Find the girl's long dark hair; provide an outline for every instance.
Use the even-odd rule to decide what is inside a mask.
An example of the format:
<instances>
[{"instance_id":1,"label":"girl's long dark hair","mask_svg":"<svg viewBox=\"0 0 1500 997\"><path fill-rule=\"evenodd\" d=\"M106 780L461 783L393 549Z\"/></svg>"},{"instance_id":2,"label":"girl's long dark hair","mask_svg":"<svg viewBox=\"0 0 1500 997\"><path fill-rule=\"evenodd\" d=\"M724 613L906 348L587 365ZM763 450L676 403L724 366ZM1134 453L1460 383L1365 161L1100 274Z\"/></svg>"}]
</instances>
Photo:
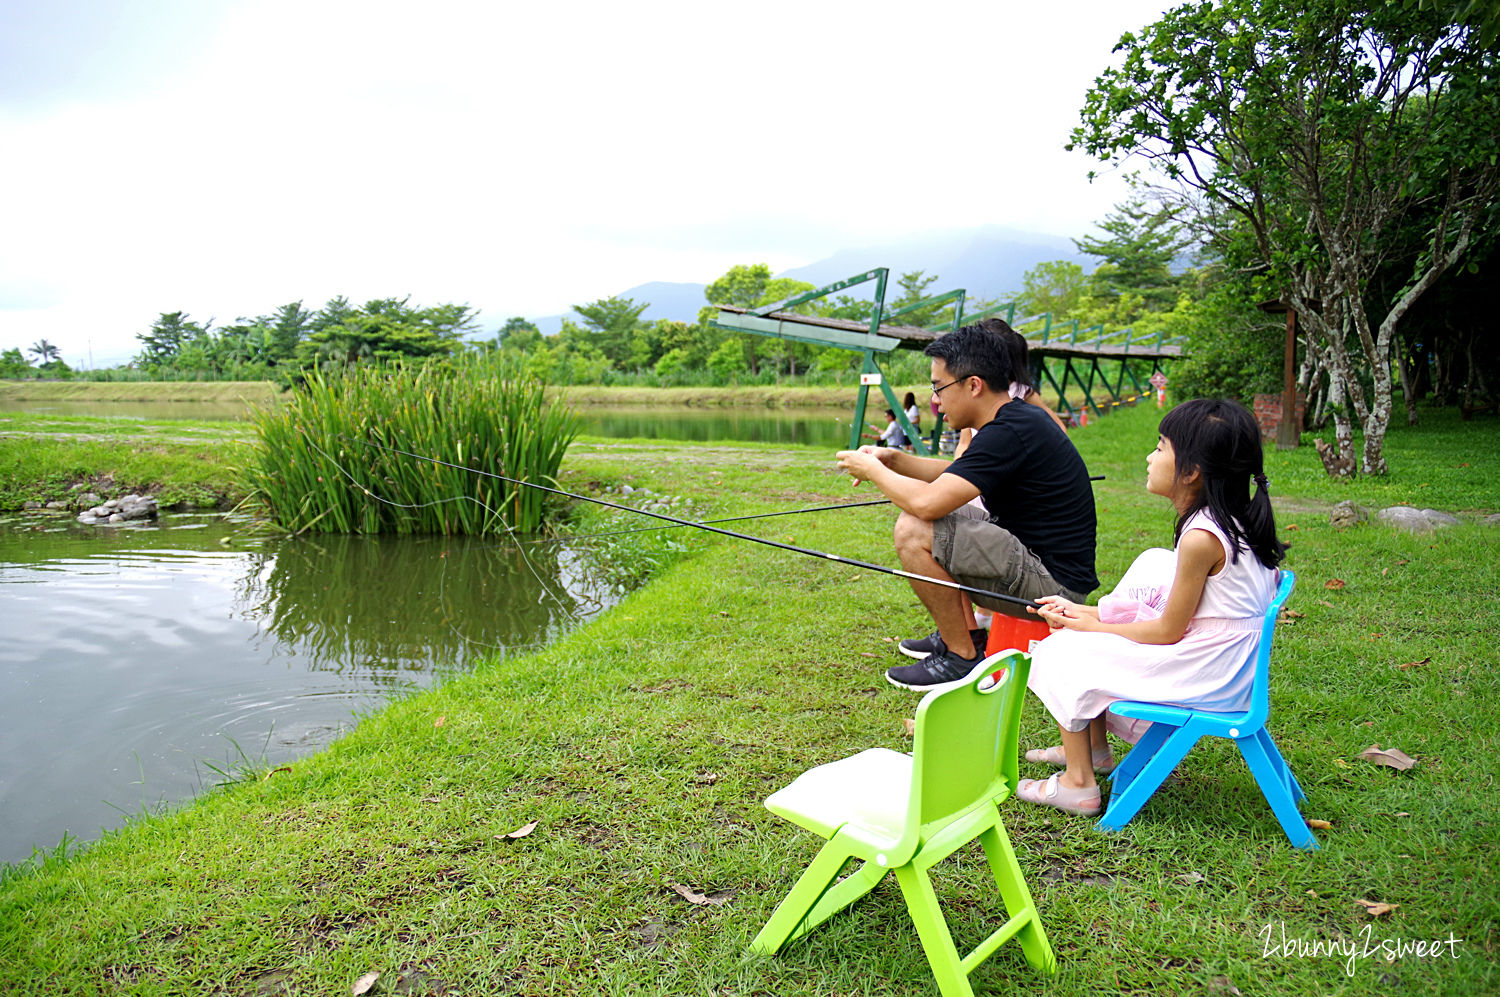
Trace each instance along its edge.
<instances>
[{"instance_id":1,"label":"girl's long dark hair","mask_svg":"<svg viewBox=\"0 0 1500 997\"><path fill-rule=\"evenodd\" d=\"M1178 405L1163 418L1158 432L1172 444L1178 479L1197 471L1202 485L1190 507L1183 511L1176 524L1175 539L1179 539L1185 523L1198 512L1206 508L1232 543L1231 561L1237 561L1239 547L1248 548L1265 567L1274 569L1281 563L1287 546L1278 540L1266 481L1260 431L1251 413L1235 401L1199 399Z\"/></svg>"}]
</instances>

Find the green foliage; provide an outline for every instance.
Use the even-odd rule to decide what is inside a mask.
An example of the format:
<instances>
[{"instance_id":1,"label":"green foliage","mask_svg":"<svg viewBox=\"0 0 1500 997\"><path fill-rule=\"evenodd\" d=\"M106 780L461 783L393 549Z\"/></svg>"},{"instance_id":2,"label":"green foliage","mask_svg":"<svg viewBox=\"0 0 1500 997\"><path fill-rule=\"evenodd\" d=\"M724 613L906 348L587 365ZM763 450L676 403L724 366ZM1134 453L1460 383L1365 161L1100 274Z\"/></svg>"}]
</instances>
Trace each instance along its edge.
<instances>
[{"instance_id":1,"label":"green foliage","mask_svg":"<svg viewBox=\"0 0 1500 997\"><path fill-rule=\"evenodd\" d=\"M466 305L444 304L426 308L412 308L408 298L373 299L361 309L353 310L339 307L336 321L322 323L297 347L296 356L302 363L327 362L350 364L366 360L409 360L452 355L458 350L463 336L475 328L475 313Z\"/></svg>"},{"instance_id":2,"label":"green foliage","mask_svg":"<svg viewBox=\"0 0 1500 997\"><path fill-rule=\"evenodd\" d=\"M1023 274L1023 289L1015 299L1018 317L1050 313L1057 319L1075 317L1088 292L1088 281L1081 266L1067 261L1050 261L1037 264Z\"/></svg>"},{"instance_id":3,"label":"green foliage","mask_svg":"<svg viewBox=\"0 0 1500 997\"><path fill-rule=\"evenodd\" d=\"M1232 397L1249 406L1256 393L1281 393L1283 381L1285 317L1268 315L1249 304L1233 285L1223 285L1198 302L1182 301L1181 307L1162 317L1170 331L1185 336L1184 359L1171 365L1169 386L1173 399Z\"/></svg>"},{"instance_id":4,"label":"green foliage","mask_svg":"<svg viewBox=\"0 0 1500 997\"><path fill-rule=\"evenodd\" d=\"M1381 447L1391 408L1394 331L1402 316L1444 271L1461 264L1500 197L1500 163L1492 151L1500 123L1499 53L1461 20L1474 11L1455 3L1361 3L1356 0L1224 0L1175 8L1137 34L1125 34L1117 48L1120 63L1101 74L1087 98L1072 143L1107 162L1139 157L1156 175L1162 194L1191 209L1195 224L1214 241L1234 241L1241 229L1254 249L1248 264L1296 309L1337 413L1348 403L1364 428L1364 472L1385 472ZM1393 233L1407 218L1417 220L1424 239L1406 251L1406 279L1378 297L1372 294L1375 273L1390 257ZM1343 456L1350 457L1348 418L1336 413Z\"/></svg>"},{"instance_id":5,"label":"green foliage","mask_svg":"<svg viewBox=\"0 0 1500 997\"><path fill-rule=\"evenodd\" d=\"M0 377L7 378L16 378L29 376L34 370L18 348L10 348L0 354Z\"/></svg>"},{"instance_id":6,"label":"green foliage","mask_svg":"<svg viewBox=\"0 0 1500 997\"><path fill-rule=\"evenodd\" d=\"M1169 209L1159 206L1153 207L1140 197L1117 206L1098 226L1108 234L1107 238L1088 236L1074 241L1080 251L1099 258L1100 263L1090 276L1091 292L1095 297L1112 300L1128 295L1139 296L1144 310L1171 309L1176 303L1183 280L1171 272L1171 265L1188 243L1181 224Z\"/></svg>"},{"instance_id":7,"label":"green foliage","mask_svg":"<svg viewBox=\"0 0 1500 997\"><path fill-rule=\"evenodd\" d=\"M543 519L547 493L473 472L480 471L550 486L578 424L567 406L545 402L543 381L505 365L475 359L456 365L360 367L310 376L292 398L274 410L259 411L254 423L261 443L246 473L254 497L265 503L280 526L295 532L480 534L537 529ZM440 465L422 457L435 458L458 466ZM406 451L419 457L393 453L381 447Z\"/></svg>"}]
</instances>

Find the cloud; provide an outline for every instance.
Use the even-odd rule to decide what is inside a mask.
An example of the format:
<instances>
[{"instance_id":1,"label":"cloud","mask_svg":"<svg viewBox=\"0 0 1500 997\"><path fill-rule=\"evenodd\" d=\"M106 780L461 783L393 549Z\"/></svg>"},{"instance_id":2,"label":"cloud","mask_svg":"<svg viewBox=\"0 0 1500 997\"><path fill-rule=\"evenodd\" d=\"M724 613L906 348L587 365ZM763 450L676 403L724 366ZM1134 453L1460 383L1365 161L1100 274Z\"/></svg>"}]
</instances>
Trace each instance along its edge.
<instances>
[{"instance_id":1,"label":"cloud","mask_svg":"<svg viewBox=\"0 0 1500 997\"><path fill-rule=\"evenodd\" d=\"M1088 3L1060 9L950 3L833 5L768 2L749 9L690 3L532 5L288 2L122 6L104 0L41 5L3 51L30 60L5 72L0 181L9 192L0 265L23 308L0 312L0 347L44 333L74 355L91 338L129 346L159 312L186 309L201 319L265 313L284 303L411 294L418 302L463 301L482 308L489 324L511 314L546 314L650 280L709 281L735 263L764 261L784 270L862 242L891 243L934 229L995 224L1057 234L1080 234L1124 195L1118 180L1087 184L1088 161L1062 150L1084 93L1120 33L1155 19L1158 3ZM29 55L19 37L44 40Z\"/></svg>"}]
</instances>

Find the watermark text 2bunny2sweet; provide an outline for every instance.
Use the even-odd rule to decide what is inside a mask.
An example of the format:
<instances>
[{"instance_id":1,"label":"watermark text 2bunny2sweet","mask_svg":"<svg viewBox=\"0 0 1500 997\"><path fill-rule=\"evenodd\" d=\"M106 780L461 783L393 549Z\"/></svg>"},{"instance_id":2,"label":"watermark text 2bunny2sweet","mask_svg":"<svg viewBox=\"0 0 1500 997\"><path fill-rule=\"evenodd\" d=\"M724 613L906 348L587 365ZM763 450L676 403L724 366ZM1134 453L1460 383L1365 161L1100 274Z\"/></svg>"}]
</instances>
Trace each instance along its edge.
<instances>
[{"instance_id":1,"label":"watermark text 2bunny2sweet","mask_svg":"<svg viewBox=\"0 0 1500 997\"><path fill-rule=\"evenodd\" d=\"M1358 960L1378 957L1389 963L1408 958L1426 959L1459 958L1458 946L1464 941L1450 933L1447 939L1374 938L1374 924L1367 924L1351 937L1311 938L1289 935L1283 921L1279 925L1269 923L1257 933L1263 938L1263 958L1277 957L1298 959L1330 957L1343 958L1346 975L1353 977Z\"/></svg>"}]
</instances>

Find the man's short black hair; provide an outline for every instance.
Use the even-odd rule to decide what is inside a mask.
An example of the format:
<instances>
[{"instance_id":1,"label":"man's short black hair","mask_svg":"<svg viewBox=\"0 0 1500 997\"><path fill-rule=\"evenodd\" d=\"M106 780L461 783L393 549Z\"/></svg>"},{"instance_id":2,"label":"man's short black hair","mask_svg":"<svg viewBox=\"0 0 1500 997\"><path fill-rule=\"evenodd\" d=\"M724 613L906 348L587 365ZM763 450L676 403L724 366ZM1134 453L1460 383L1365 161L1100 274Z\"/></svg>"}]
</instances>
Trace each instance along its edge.
<instances>
[{"instance_id":1,"label":"man's short black hair","mask_svg":"<svg viewBox=\"0 0 1500 997\"><path fill-rule=\"evenodd\" d=\"M924 349L924 355L943 360L951 377L963 380L971 376L980 376L992 390L1003 393L1008 391L1011 381L1016 380L1011 348L1004 333L1016 335L1002 319L990 318L940 336Z\"/></svg>"}]
</instances>

